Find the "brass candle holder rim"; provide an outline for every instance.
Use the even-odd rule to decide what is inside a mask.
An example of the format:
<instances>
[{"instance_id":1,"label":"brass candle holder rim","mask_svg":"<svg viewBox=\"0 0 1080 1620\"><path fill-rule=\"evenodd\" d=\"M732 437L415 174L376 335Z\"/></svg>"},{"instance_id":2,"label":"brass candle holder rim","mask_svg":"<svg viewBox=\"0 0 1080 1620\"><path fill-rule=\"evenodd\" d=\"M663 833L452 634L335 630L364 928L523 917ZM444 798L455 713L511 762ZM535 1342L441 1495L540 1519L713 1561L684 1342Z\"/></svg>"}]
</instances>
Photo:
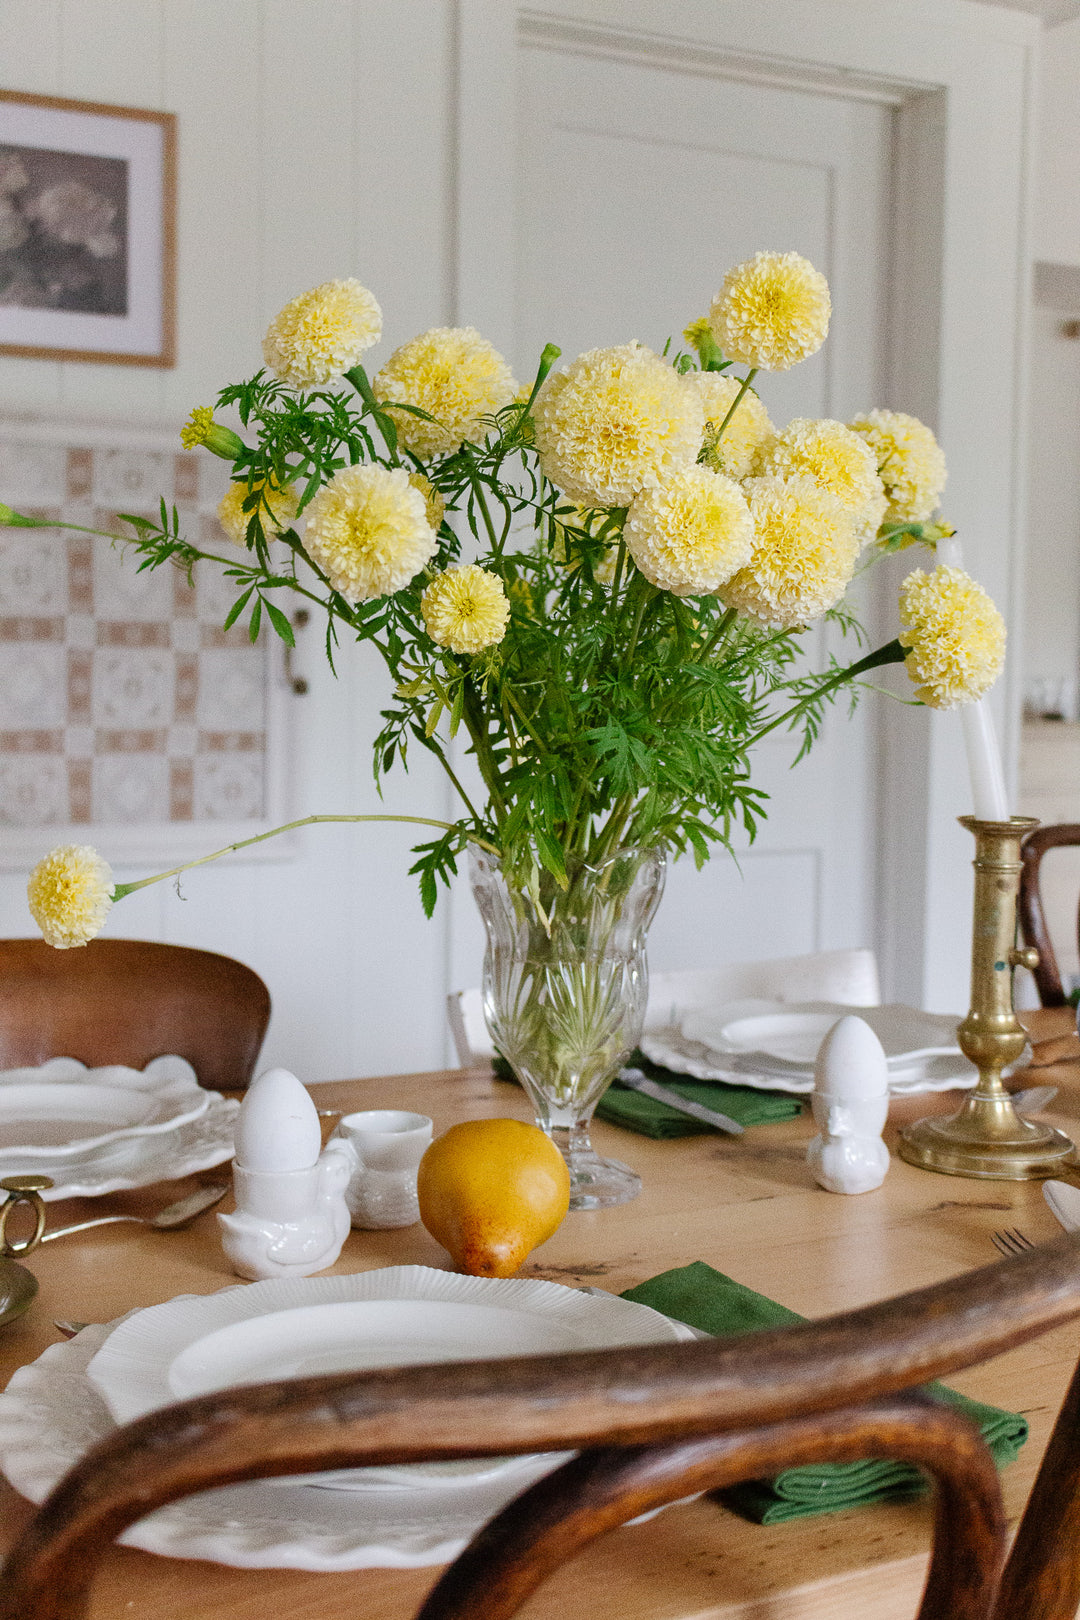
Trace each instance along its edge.
<instances>
[{"instance_id":1,"label":"brass candle holder rim","mask_svg":"<svg viewBox=\"0 0 1080 1620\"><path fill-rule=\"evenodd\" d=\"M1016 833L1032 831L1041 824L1038 818L1023 816L1012 816L1005 820L989 820L970 815L963 815L957 818L959 824L973 832L982 831L1008 836Z\"/></svg>"}]
</instances>

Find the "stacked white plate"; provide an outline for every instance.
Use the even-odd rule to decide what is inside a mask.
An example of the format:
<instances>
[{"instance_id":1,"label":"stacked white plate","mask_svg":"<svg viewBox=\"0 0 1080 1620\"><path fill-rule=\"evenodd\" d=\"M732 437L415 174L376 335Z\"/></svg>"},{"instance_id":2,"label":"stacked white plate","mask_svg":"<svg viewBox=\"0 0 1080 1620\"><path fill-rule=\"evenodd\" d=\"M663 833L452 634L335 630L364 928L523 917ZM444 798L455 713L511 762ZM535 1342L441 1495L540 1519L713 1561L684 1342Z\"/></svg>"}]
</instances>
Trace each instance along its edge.
<instances>
[{"instance_id":1,"label":"stacked white plate","mask_svg":"<svg viewBox=\"0 0 1080 1620\"><path fill-rule=\"evenodd\" d=\"M59 1057L37 1067L0 1071L0 1176L47 1173L55 1184L42 1195L48 1200L100 1194L179 1177L221 1163L231 1157L234 1118L239 1104L200 1087L191 1064L176 1055L163 1055L140 1071L117 1065L92 1069L75 1059Z\"/></svg>"},{"instance_id":2,"label":"stacked white plate","mask_svg":"<svg viewBox=\"0 0 1080 1620\"><path fill-rule=\"evenodd\" d=\"M890 1092L901 1094L974 1086L978 1073L960 1051L955 1038L960 1015L940 1015L900 1004L857 1008L833 1002L786 1003L747 998L713 1009L695 1008L684 1012L678 1024L645 1033L640 1046L652 1061L705 1080L721 1080L763 1089L807 1093L813 1090L815 1058L823 1038L840 1017L853 1012L868 1022L882 1043L888 1063Z\"/></svg>"},{"instance_id":3,"label":"stacked white plate","mask_svg":"<svg viewBox=\"0 0 1080 1620\"><path fill-rule=\"evenodd\" d=\"M475 1278L418 1267L397 1267L345 1276L277 1279L204 1296L184 1296L101 1327L91 1327L16 1372L0 1398L0 1467L21 1494L39 1503L71 1464L118 1423L183 1398L238 1384L329 1371L672 1342L694 1338L693 1331L643 1306L535 1280ZM452 1559L483 1523L528 1485L562 1463L563 1453L365 1469L264 1481L202 1493L147 1515L119 1539L150 1551L242 1566L335 1570L382 1566L419 1567Z\"/></svg>"}]
</instances>

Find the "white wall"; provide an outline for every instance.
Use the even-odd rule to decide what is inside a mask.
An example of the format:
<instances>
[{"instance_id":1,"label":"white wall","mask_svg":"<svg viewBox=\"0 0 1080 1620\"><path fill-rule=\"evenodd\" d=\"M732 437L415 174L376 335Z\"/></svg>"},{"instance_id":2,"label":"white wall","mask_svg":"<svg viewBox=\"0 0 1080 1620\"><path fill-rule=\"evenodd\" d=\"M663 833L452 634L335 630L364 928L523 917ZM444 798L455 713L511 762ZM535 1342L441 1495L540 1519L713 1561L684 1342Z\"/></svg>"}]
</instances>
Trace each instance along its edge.
<instances>
[{"instance_id":1,"label":"white wall","mask_svg":"<svg viewBox=\"0 0 1080 1620\"><path fill-rule=\"evenodd\" d=\"M1034 259L1080 266L1080 18L1044 31L1040 65L1032 247Z\"/></svg>"},{"instance_id":2,"label":"white wall","mask_svg":"<svg viewBox=\"0 0 1080 1620\"><path fill-rule=\"evenodd\" d=\"M357 275L382 301L387 346L452 317L453 0L68 0L0 0L0 84L5 88L174 111L179 118L178 365L171 371L0 357L0 414L112 420L176 430L194 404L211 402L222 383L251 374L262 361L258 344L269 318L294 294L329 277ZM433 1067L444 1053L445 922L426 922L407 873L409 837L398 828L314 828L302 836L299 855L253 866L223 866L184 881L183 900L167 884L142 892L119 905L108 932L202 946L240 957L266 976L276 1003L267 1057L291 1065L306 1079ZM332 680L312 632L298 659L314 690L293 704L297 739L293 811L445 813L445 792L424 761L392 786L382 807L371 783L370 748L385 687L372 657L345 657L340 682ZM0 874L0 935L31 934L23 874ZM125 879L140 875L129 863L105 850ZM61 840L45 830L42 849Z\"/></svg>"}]
</instances>

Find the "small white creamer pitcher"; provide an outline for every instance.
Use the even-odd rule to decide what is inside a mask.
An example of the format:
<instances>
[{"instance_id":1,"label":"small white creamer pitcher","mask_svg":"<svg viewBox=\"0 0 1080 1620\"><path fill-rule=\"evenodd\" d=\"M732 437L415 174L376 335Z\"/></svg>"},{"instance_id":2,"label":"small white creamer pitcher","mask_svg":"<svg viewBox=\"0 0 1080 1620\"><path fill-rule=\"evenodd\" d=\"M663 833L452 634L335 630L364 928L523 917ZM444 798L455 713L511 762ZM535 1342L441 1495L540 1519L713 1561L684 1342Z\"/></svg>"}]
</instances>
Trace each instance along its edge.
<instances>
[{"instance_id":1,"label":"small white creamer pitcher","mask_svg":"<svg viewBox=\"0 0 1080 1620\"><path fill-rule=\"evenodd\" d=\"M410 1226L418 1220L417 1173L420 1161L432 1139L432 1120L425 1115L390 1109L358 1112L344 1116L334 1130L330 1142L345 1145L354 1164L345 1195L354 1228L384 1229Z\"/></svg>"}]
</instances>

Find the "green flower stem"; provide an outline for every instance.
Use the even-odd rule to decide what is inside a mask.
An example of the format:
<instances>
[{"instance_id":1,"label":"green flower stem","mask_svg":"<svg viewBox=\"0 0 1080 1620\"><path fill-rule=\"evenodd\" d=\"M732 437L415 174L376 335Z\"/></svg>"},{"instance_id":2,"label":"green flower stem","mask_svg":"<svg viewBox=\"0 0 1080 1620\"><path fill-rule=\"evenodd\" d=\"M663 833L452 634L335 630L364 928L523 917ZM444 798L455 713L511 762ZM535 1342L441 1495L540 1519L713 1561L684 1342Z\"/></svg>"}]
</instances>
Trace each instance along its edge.
<instances>
[{"instance_id":1,"label":"green flower stem","mask_svg":"<svg viewBox=\"0 0 1080 1620\"><path fill-rule=\"evenodd\" d=\"M766 735L791 721L812 703L869 670L884 665L903 662L907 655L907 649L895 639L827 678L812 692L803 697L800 701L752 734L746 743L747 750Z\"/></svg>"},{"instance_id":2,"label":"green flower stem","mask_svg":"<svg viewBox=\"0 0 1080 1620\"><path fill-rule=\"evenodd\" d=\"M283 832L319 823L397 822L424 825L455 832L460 825L430 818L400 815L344 815L314 814L291 822L271 830L231 844L210 854L182 864L170 870L134 882L117 884L113 891L113 900L117 901L131 893L250 846L272 838ZM496 847L470 832L470 839L501 860L501 853Z\"/></svg>"},{"instance_id":3,"label":"green flower stem","mask_svg":"<svg viewBox=\"0 0 1080 1620\"><path fill-rule=\"evenodd\" d=\"M723 614L713 632L701 649L697 661L704 664L717 645L726 635L737 616L737 610L729 607Z\"/></svg>"},{"instance_id":4,"label":"green flower stem","mask_svg":"<svg viewBox=\"0 0 1080 1620\"><path fill-rule=\"evenodd\" d=\"M616 563L612 586L609 609L609 613L613 618L617 616L617 608L618 596L624 570L626 555L626 544L624 535L620 533Z\"/></svg>"},{"instance_id":5,"label":"green flower stem","mask_svg":"<svg viewBox=\"0 0 1080 1620\"><path fill-rule=\"evenodd\" d=\"M523 412L523 418L529 414L541 386L555 362L562 354L561 348L553 343L549 343L543 348L535 379Z\"/></svg>"},{"instance_id":6,"label":"green flower stem","mask_svg":"<svg viewBox=\"0 0 1080 1620\"><path fill-rule=\"evenodd\" d=\"M742 381L740 388L717 431L717 441L721 438L732 417L757 374L759 368L753 366Z\"/></svg>"}]
</instances>

